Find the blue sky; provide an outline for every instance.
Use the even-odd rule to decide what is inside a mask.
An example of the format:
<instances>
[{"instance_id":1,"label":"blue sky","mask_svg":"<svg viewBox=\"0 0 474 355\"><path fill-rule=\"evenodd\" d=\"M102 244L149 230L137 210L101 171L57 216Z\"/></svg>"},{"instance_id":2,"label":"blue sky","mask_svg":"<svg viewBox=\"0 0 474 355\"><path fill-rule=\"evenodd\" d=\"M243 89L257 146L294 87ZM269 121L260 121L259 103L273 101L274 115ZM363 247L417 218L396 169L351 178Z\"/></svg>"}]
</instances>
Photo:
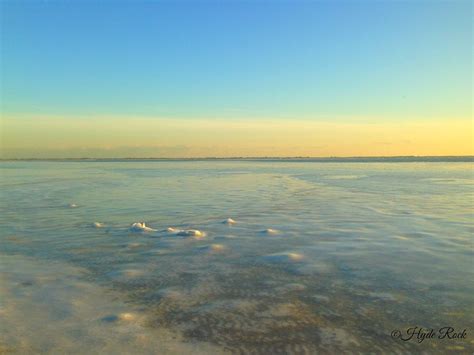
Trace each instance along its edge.
<instances>
[{"instance_id":1,"label":"blue sky","mask_svg":"<svg viewBox=\"0 0 474 355\"><path fill-rule=\"evenodd\" d=\"M49 1L2 0L1 5L1 155L5 157L90 157L306 156L403 155L461 155L474 153L472 110L472 6L470 1L109 1L101 0Z\"/></svg>"},{"instance_id":2,"label":"blue sky","mask_svg":"<svg viewBox=\"0 0 474 355\"><path fill-rule=\"evenodd\" d=\"M2 43L3 52L2 75L2 109L7 112L33 112L47 114L127 114L199 117L251 117L292 118L377 116L383 119L403 119L408 117L463 116L471 104L472 43L471 4L467 1L147 1L2 1Z\"/></svg>"}]
</instances>

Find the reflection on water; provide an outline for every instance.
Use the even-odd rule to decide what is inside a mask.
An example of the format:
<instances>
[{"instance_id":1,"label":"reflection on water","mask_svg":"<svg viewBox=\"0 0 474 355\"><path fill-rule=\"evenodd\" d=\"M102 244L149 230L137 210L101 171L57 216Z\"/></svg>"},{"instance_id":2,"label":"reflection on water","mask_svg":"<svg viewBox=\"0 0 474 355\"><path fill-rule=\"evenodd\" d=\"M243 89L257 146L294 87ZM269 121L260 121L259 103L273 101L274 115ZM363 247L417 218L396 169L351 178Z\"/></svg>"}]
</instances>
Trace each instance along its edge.
<instances>
[{"instance_id":1,"label":"reflection on water","mask_svg":"<svg viewBox=\"0 0 474 355\"><path fill-rule=\"evenodd\" d=\"M412 327L437 328L446 326L473 331L473 288L473 165L468 163L321 163L217 161L213 162L2 162L0 227L2 323L1 350L52 352L112 352L117 351L143 353L188 353L251 352L260 353L369 352L445 352L453 349L473 353L474 339L409 341L405 342L389 337L392 330ZM148 229L130 228L136 222L145 223ZM38 324L47 324L40 332L35 332ZM202 235L181 232L202 231Z\"/></svg>"}]
</instances>

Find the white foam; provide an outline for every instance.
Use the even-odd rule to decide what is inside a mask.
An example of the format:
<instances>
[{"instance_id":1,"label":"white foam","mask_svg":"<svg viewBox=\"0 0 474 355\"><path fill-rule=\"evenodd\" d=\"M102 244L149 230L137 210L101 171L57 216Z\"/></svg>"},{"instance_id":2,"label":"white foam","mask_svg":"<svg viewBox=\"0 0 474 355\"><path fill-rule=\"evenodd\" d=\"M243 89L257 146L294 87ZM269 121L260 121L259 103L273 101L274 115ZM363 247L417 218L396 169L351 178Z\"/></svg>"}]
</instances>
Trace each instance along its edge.
<instances>
[{"instance_id":1,"label":"white foam","mask_svg":"<svg viewBox=\"0 0 474 355\"><path fill-rule=\"evenodd\" d=\"M262 233L271 235L275 235L279 233L279 231L274 229L269 228L264 230L263 229Z\"/></svg>"},{"instance_id":2,"label":"white foam","mask_svg":"<svg viewBox=\"0 0 474 355\"><path fill-rule=\"evenodd\" d=\"M176 228L172 227L168 227L166 231L170 233L176 233L180 232L180 230Z\"/></svg>"},{"instance_id":3,"label":"white foam","mask_svg":"<svg viewBox=\"0 0 474 355\"><path fill-rule=\"evenodd\" d=\"M93 225L93 227L98 228L103 228L104 226L104 224L100 222L94 222Z\"/></svg>"},{"instance_id":4,"label":"white foam","mask_svg":"<svg viewBox=\"0 0 474 355\"><path fill-rule=\"evenodd\" d=\"M227 218L223 223L229 225L235 224L237 222L231 218Z\"/></svg>"},{"instance_id":5,"label":"white foam","mask_svg":"<svg viewBox=\"0 0 474 355\"><path fill-rule=\"evenodd\" d=\"M77 208L78 206L78 205L74 203L71 203L67 206L70 208Z\"/></svg>"},{"instance_id":6,"label":"white foam","mask_svg":"<svg viewBox=\"0 0 474 355\"><path fill-rule=\"evenodd\" d=\"M204 233L198 230L194 229L189 229L191 230L182 230L177 233L178 236L190 236L194 237L199 238L204 236Z\"/></svg>"},{"instance_id":7,"label":"white foam","mask_svg":"<svg viewBox=\"0 0 474 355\"><path fill-rule=\"evenodd\" d=\"M146 222L136 222L131 225L130 230L134 232L146 232L155 231L157 230L146 226L145 223Z\"/></svg>"}]
</instances>

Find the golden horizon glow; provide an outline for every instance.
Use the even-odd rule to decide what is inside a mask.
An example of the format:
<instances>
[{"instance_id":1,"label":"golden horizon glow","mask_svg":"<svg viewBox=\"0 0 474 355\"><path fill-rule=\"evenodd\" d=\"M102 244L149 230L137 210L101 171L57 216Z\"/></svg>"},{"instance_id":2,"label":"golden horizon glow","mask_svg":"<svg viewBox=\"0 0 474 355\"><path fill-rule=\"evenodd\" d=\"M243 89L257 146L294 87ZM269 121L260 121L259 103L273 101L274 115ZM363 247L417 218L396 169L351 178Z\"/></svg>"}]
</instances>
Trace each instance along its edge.
<instances>
[{"instance_id":1,"label":"golden horizon glow","mask_svg":"<svg viewBox=\"0 0 474 355\"><path fill-rule=\"evenodd\" d=\"M474 155L472 119L418 120L376 123L358 123L318 122L306 120L258 120L178 119L139 117L99 117L86 119L75 117L2 117L1 133L2 137L1 158L137 157L188 157L317 156L391 156L414 155Z\"/></svg>"}]
</instances>

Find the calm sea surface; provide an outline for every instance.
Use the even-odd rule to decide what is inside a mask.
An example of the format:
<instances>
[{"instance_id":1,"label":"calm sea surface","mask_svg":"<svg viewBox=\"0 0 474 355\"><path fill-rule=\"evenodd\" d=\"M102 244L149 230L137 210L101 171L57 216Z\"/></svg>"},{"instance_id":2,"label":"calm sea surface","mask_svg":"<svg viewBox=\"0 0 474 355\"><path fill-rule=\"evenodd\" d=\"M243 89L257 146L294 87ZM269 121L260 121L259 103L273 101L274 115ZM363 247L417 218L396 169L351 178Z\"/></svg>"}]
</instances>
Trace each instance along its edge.
<instances>
[{"instance_id":1,"label":"calm sea surface","mask_svg":"<svg viewBox=\"0 0 474 355\"><path fill-rule=\"evenodd\" d=\"M450 350L472 353L474 349L474 217L474 178L473 163L345 163L220 161L156 162L1 162L0 224L0 352L37 353L268 353L404 352L444 353ZM467 339L425 339L420 345L415 339L404 341L390 337L393 330L405 331L415 326L436 330L447 325L461 331L467 328ZM136 232L129 229L133 222L145 222L153 231ZM203 236L177 236L177 230L198 229ZM228 218L236 220L235 224L222 223Z\"/></svg>"}]
</instances>

